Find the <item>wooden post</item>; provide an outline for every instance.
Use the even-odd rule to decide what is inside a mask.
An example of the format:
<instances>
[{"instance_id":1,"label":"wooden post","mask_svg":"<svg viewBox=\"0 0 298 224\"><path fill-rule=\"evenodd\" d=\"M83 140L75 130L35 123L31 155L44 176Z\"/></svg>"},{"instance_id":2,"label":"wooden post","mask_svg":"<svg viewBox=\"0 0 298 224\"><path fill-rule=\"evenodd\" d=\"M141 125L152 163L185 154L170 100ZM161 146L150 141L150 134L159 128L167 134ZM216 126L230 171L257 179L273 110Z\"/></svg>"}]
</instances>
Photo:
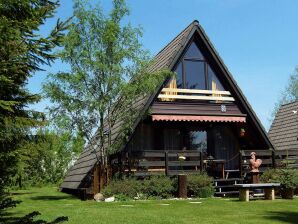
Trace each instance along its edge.
<instances>
[{"instance_id":1,"label":"wooden post","mask_svg":"<svg viewBox=\"0 0 298 224\"><path fill-rule=\"evenodd\" d=\"M167 177L169 173L168 166L168 151L165 151L165 174Z\"/></svg>"},{"instance_id":2,"label":"wooden post","mask_svg":"<svg viewBox=\"0 0 298 224\"><path fill-rule=\"evenodd\" d=\"M185 174L181 174L179 175L178 176L178 197L181 198L187 198L187 176Z\"/></svg>"},{"instance_id":3,"label":"wooden post","mask_svg":"<svg viewBox=\"0 0 298 224\"><path fill-rule=\"evenodd\" d=\"M239 153L239 166L240 178L244 177L243 176L243 171L242 156L242 150L240 150Z\"/></svg>"}]
</instances>

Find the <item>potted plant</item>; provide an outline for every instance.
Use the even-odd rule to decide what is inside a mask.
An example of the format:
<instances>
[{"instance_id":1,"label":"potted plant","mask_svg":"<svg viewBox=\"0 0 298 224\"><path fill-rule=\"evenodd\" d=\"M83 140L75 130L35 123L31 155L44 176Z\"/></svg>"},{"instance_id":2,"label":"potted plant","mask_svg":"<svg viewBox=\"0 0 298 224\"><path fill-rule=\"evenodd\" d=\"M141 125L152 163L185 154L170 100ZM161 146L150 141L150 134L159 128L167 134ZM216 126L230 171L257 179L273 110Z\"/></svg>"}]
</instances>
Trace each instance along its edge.
<instances>
[{"instance_id":1,"label":"potted plant","mask_svg":"<svg viewBox=\"0 0 298 224\"><path fill-rule=\"evenodd\" d=\"M280 189L282 198L287 199L293 199L294 193L295 190L298 185L298 171L293 169L280 169L278 172L277 180L279 181L281 185Z\"/></svg>"}]
</instances>

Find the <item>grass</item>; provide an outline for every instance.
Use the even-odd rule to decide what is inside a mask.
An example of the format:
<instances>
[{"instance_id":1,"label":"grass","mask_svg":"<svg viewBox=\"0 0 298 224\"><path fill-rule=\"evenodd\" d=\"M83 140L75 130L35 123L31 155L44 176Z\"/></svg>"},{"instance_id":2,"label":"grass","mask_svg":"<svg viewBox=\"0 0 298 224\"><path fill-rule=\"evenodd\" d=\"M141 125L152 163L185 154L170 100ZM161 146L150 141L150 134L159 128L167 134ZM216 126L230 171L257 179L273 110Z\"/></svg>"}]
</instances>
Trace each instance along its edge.
<instances>
[{"instance_id":1,"label":"grass","mask_svg":"<svg viewBox=\"0 0 298 224\"><path fill-rule=\"evenodd\" d=\"M247 202L240 202L236 199L222 199L218 198L202 199L194 200L202 203L191 203L185 200L177 201L172 200L150 201L141 201L119 202L107 203L91 201L82 201L69 195L57 191L57 189L52 187L45 187L41 188L35 188L14 192L13 197L18 200L22 200L22 203L15 208L8 209L6 215L11 216L21 216L33 211L39 211L42 215L39 217L48 221L52 220L59 216L69 216L68 224L77 224L84 223L93 224L97 223L104 224L112 224L116 223L129 224L134 224L139 223L146 224L173 223L186 224L202 223L206 224L210 223L214 224L235 223L239 224L244 223L250 224L260 223L264 224L269 223L289 223L291 224L298 223L298 198L291 200L283 200L279 199L272 201L259 200Z\"/></svg>"}]
</instances>

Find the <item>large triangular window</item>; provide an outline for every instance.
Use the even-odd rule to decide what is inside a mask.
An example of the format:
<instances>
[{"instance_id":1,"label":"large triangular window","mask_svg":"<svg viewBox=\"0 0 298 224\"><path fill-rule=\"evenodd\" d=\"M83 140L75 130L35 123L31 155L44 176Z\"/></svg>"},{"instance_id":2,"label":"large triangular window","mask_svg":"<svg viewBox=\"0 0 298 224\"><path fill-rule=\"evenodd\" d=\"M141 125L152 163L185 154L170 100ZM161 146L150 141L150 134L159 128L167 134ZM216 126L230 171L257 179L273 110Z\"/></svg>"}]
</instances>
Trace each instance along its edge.
<instances>
[{"instance_id":1,"label":"large triangular window","mask_svg":"<svg viewBox=\"0 0 298 224\"><path fill-rule=\"evenodd\" d=\"M192 42L183 56L180 60L176 67L175 71L177 75L176 80L176 83L177 88L189 89L212 90L224 90L224 88L220 81L208 63L205 59L202 53L196 43ZM172 86L174 80L172 81Z\"/></svg>"}]
</instances>

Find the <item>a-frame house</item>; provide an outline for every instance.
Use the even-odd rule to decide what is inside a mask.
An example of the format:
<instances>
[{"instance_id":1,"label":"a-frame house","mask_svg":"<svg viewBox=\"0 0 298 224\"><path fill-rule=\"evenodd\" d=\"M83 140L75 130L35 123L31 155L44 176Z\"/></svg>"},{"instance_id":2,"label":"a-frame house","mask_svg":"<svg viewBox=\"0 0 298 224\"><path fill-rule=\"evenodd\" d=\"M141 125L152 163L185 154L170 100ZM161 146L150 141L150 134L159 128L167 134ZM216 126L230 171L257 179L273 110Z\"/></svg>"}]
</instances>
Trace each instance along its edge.
<instances>
[{"instance_id":1,"label":"a-frame house","mask_svg":"<svg viewBox=\"0 0 298 224\"><path fill-rule=\"evenodd\" d=\"M143 119L136 120L134 131L128 142L123 143L120 153L110 158L111 174L118 173L142 177L159 173L163 173L167 175L175 175L182 172L192 173L204 170L216 178L226 178L227 172L237 176L242 176L241 150L273 150L273 147L262 125L242 92L208 38L198 21L194 21L155 56L153 65L149 69L152 73L164 69L172 70L177 74L176 78L164 81L155 93L136 102L137 107L142 111L150 111L150 115ZM78 160L68 172L64 181L61 186L62 190L75 193L82 189L89 194L93 194L99 192L100 175L96 166L97 162L93 150L86 148ZM186 161L178 162L179 155L185 155ZM117 128L112 129L113 136L117 136Z\"/></svg>"}]
</instances>

